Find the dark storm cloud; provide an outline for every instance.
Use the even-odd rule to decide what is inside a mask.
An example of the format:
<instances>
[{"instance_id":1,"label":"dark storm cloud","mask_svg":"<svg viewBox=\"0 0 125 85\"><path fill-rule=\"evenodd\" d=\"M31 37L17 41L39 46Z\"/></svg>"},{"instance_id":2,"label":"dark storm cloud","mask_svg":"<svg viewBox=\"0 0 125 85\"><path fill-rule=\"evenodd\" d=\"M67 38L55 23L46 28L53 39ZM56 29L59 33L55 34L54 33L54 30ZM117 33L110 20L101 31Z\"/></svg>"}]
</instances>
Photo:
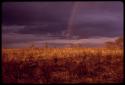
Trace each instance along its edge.
<instances>
[{"instance_id":1,"label":"dark storm cloud","mask_svg":"<svg viewBox=\"0 0 125 85\"><path fill-rule=\"evenodd\" d=\"M30 43L36 41L42 41L50 39L55 39L50 35L49 37L49 34L37 36L30 34L25 34L21 35L23 34L12 33L4 34L3 32L2 37L2 43L6 45L6 44L10 44L23 43ZM54 37L57 39L58 39L58 37Z\"/></svg>"},{"instance_id":2,"label":"dark storm cloud","mask_svg":"<svg viewBox=\"0 0 125 85\"><path fill-rule=\"evenodd\" d=\"M79 6L81 10L78 10L77 14L76 12L76 18L73 20L75 20L74 25L72 29L73 34L78 35L82 38L93 37L97 36L108 37L120 36L123 35L123 4L120 2L105 2L99 3L99 2L97 3L91 2L89 3L83 3L83 6ZM81 2L80 4L82 4Z\"/></svg>"},{"instance_id":3,"label":"dark storm cloud","mask_svg":"<svg viewBox=\"0 0 125 85\"><path fill-rule=\"evenodd\" d=\"M2 34L15 33L19 30L25 28L25 26L21 25L12 25L8 26L9 25L5 26L2 26Z\"/></svg>"},{"instance_id":4,"label":"dark storm cloud","mask_svg":"<svg viewBox=\"0 0 125 85\"><path fill-rule=\"evenodd\" d=\"M44 23L46 24L36 25L28 25L24 27L24 28L17 31L18 33L23 34L33 34L37 35L49 33L54 34L58 34L59 35L62 31L66 29L66 25L65 24L57 23L52 23L48 24L50 23Z\"/></svg>"},{"instance_id":5,"label":"dark storm cloud","mask_svg":"<svg viewBox=\"0 0 125 85\"><path fill-rule=\"evenodd\" d=\"M85 22L82 24L80 24L76 25L76 29L74 29L73 33L75 34L73 35L78 35L82 37L80 38L86 38L98 36L106 37L110 37L119 36L123 35L123 25L120 26L116 23L112 21L103 21L101 22L97 22L99 23L95 22L91 23L92 22Z\"/></svg>"},{"instance_id":6,"label":"dark storm cloud","mask_svg":"<svg viewBox=\"0 0 125 85\"><path fill-rule=\"evenodd\" d=\"M22 29L18 29L16 32L21 34L35 34L35 35L39 34L43 34L48 33L57 34L57 36L59 36L58 34L67 29L68 22L72 13L73 6L73 2L21 2L9 3L5 2L2 6L3 10L2 11L3 18L2 16L3 21L2 24L5 25L24 25L26 26ZM79 2L77 8L75 16L73 20L74 20L73 27L71 28L73 33L71 34L74 34L78 35L82 38L84 38L96 36L116 36L122 34L123 26L123 4L120 2Z\"/></svg>"},{"instance_id":7,"label":"dark storm cloud","mask_svg":"<svg viewBox=\"0 0 125 85\"><path fill-rule=\"evenodd\" d=\"M2 4L2 32L3 36L2 37L2 41L5 43L3 44L29 42L36 41L40 41L52 39L52 40L57 39L65 39L66 41L68 29L68 25L70 17L71 16L73 15L73 11L74 5L76 3L70 2L5 2L3 3ZM122 36L123 34L123 3L121 2L116 1L116 2L111 1L109 2L104 1L102 2L79 2L77 3L77 7L73 18L73 22L71 28L71 35L70 39L82 39L100 37L115 37Z\"/></svg>"},{"instance_id":8,"label":"dark storm cloud","mask_svg":"<svg viewBox=\"0 0 125 85\"><path fill-rule=\"evenodd\" d=\"M8 23L9 25L16 24L32 24L36 23L51 22L66 22L69 16L70 10L71 12L72 3L62 2L63 3L57 2L49 2L51 3L47 2L25 2L9 3L5 2L2 7L3 9L2 13L3 15L2 20L3 18L3 24L7 25Z\"/></svg>"}]
</instances>

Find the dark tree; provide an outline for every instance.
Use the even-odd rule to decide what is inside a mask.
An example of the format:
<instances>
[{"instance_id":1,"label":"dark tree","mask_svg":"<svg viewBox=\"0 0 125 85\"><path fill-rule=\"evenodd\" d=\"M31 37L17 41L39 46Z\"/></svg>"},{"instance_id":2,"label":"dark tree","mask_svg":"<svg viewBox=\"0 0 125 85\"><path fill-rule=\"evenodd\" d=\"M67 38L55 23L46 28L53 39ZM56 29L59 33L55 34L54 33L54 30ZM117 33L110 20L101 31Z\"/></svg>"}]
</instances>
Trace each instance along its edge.
<instances>
[{"instance_id":1,"label":"dark tree","mask_svg":"<svg viewBox=\"0 0 125 85\"><path fill-rule=\"evenodd\" d=\"M118 37L114 42L110 42L109 40L109 42L105 42L105 46L108 48L123 48L123 37Z\"/></svg>"},{"instance_id":2,"label":"dark tree","mask_svg":"<svg viewBox=\"0 0 125 85\"><path fill-rule=\"evenodd\" d=\"M116 39L115 42L117 47L122 48L123 48L123 37L120 37Z\"/></svg>"}]
</instances>

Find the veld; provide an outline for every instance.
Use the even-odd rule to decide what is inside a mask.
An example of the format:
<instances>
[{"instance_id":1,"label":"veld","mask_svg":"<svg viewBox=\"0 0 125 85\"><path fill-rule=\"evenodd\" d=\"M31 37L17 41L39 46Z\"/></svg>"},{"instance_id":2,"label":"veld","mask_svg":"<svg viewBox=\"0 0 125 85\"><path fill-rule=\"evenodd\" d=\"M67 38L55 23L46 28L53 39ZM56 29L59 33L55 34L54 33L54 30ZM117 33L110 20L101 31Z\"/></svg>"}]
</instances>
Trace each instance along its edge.
<instances>
[{"instance_id":1,"label":"veld","mask_svg":"<svg viewBox=\"0 0 125 85\"><path fill-rule=\"evenodd\" d=\"M116 49L102 48L83 48L77 47L79 48L36 48L10 49L2 49L2 70L3 82L6 83L33 83L37 84L56 83L119 83L123 82L123 49L115 48Z\"/></svg>"}]
</instances>

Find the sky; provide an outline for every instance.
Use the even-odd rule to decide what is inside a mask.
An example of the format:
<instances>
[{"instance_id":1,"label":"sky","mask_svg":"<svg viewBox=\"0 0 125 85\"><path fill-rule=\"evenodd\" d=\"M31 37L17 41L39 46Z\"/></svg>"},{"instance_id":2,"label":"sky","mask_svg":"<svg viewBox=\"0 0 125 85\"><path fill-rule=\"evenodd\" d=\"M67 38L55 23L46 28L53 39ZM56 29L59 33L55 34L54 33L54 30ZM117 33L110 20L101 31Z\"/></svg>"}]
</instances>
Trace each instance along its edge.
<instances>
[{"instance_id":1,"label":"sky","mask_svg":"<svg viewBox=\"0 0 125 85\"><path fill-rule=\"evenodd\" d=\"M122 36L123 36L123 3L119 1L96 1L98 2L86 1L88 2L82 1L69 2L63 1L64 2L59 2L55 1L57 2L3 2L2 5L2 47L6 48L27 47L31 45L33 43L38 47L42 47L43 43L47 42L52 46L62 47L65 46L70 43L75 43L73 44L80 43L84 45L82 46L89 47L95 47L102 46L105 42L110 41L114 41L117 37Z\"/></svg>"}]
</instances>

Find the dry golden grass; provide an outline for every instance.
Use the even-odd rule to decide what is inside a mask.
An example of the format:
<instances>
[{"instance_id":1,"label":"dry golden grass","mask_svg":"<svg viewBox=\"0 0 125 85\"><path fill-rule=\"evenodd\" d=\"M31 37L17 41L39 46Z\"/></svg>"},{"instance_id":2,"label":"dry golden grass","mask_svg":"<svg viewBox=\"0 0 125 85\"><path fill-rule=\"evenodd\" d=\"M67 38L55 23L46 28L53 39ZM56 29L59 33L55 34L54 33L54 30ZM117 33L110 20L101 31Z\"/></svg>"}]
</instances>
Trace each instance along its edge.
<instances>
[{"instance_id":1,"label":"dry golden grass","mask_svg":"<svg viewBox=\"0 0 125 85\"><path fill-rule=\"evenodd\" d=\"M43 83L119 83L123 82L123 49L116 48L112 49L104 48L27 48L23 49L2 49L2 58L3 82L8 83L38 83L36 84Z\"/></svg>"}]
</instances>

